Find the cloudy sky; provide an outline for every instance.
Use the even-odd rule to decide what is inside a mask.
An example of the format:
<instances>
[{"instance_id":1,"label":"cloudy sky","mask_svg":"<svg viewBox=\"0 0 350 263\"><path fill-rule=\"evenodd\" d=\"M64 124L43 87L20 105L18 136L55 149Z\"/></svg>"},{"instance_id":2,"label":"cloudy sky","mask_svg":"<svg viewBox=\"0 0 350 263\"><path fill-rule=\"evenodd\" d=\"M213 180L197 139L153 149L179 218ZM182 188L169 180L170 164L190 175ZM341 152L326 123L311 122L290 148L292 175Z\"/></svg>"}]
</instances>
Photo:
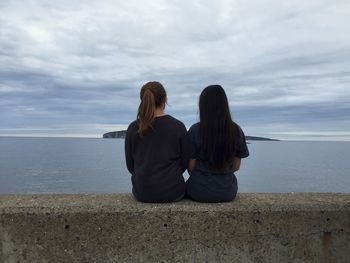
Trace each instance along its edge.
<instances>
[{"instance_id":1,"label":"cloudy sky","mask_svg":"<svg viewBox=\"0 0 350 263\"><path fill-rule=\"evenodd\" d=\"M185 123L187 127L198 120L197 107L199 94L204 87L211 84L221 84L227 92L233 117L241 126L247 135L264 136L283 139L350 140L350 0L301 0L289 1L267 0L245 1L205 0L141 1L88 1L0 0L0 135L33 136L72 136L99 137L105 132L125 128L135 117L139 101L139 91L142 84L150 80L159 80L167 88L169 105L167 112Z\"/></svg>"}]
</instances>

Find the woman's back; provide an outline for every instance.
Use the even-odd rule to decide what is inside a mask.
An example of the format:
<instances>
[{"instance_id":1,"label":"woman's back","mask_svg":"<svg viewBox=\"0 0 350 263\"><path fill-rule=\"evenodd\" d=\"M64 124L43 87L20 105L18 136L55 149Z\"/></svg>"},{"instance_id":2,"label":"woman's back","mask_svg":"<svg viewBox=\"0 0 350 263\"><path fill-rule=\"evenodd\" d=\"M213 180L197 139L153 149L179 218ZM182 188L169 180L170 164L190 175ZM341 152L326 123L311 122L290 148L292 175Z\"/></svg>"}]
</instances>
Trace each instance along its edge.
<instances>
[{"instance_id":1,"label":"woman's back","mask_svg":"<svg viewBox=\"0 0 350 263\"><path fill-rule=\"evenodd\" d=\"M237 179L233 172L239 169L241 158L246 158L249 154L245 139L244 133L238 125L232 121L231 115L226 94L223 88L218 85L210 85L203 90L199 99L199 108L200 122L192 126L188 133L191 143L192 152L190 157L189 170L190 177L187 182L187 192L188 196L197 201L206 202L219 202L230 201L234 199L238 190Z\"/></svg>"},{"instance_id":2,"label":"woman's back","mask_svg":"<svg viewBox=\"0 0 350 263\"><path fill-rule=\"evenodd\" d=\"M235 134L235 149L232 158L232 162L228 164L226 169L222 171L217 171L210 167L208 158L202 147L200 135L200 123L196 123L188 130L188 135L191 145L191 159L196 159L196 165L193 169L189 171L190 177L187 183L188 188L187 191L190 197L196 200L204 202L212 202L229 201L235 198L238 188L237 179L234 174L235 170L234 160L234 156L241 158L246 158L249 154L246 144L244 133L237 124L233 123L238 131Z\"/></svg>"},{"instance_id":3,"label":"woman's back","mask_svg":"<svg viewBox=\"0 0 350 263\"><path fill-rule=\"evenodd\" d=\"M133 193L136 198L140 201L149 202L170 202L182 197L185 192L185 183L182 175L187 165L188 157L187 159L186 129L183 123L176 119L168 115L156 117L150 130L142 138L138 132L138 125L137 120L131 123L127 131L125 143L125 148L127 167L132 175Z\"/></svg>"}]
</instances>

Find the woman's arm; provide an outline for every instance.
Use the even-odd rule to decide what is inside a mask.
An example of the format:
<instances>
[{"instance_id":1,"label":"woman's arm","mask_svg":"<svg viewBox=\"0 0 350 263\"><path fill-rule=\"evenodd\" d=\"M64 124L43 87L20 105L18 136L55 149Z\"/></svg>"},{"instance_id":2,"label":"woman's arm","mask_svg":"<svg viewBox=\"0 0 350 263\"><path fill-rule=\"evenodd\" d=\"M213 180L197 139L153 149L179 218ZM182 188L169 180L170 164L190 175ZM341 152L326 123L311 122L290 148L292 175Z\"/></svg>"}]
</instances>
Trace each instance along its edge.
<instances>
[{"instance_id":1,"label":"woman's arm","mask_svg":"<svg viewBox=\"0 0 350 263\"><path fill-rule=\"evenodd\" d=\"M127 130L125 141L125 156L126 164L128 171L132 174L133 174L134 168L134 161L132 153L132 144L131 140L130 135Z\"/></svg>"},{"instance_id":2,"label":"woman's arm","mask_svg":"<svg viewBox=\"0 0 350 263\"><path fill-rule=\"evenodd\" d=\"M180 142L181 156L181 160L182 172L185 172L188 167L188 163L190 159L190 150L191 152L189 137L188 137L186 128L183 124L183 133L181 136Z\"/></svg>"},{"instance_id":3,"label":"woman's arm","mask_svg":"<svg viewBox=\"0 0 350 263\"><path fill-rule=\"evenodd\" d=\"M240 168L241 162L241 158L237 157L234 157L233 163L234 167L234 171L238 171Z\"/></svg>"},{"instance_id":4,"label":"woman's arm","mask_svg":"<svg viewBox=\"0 0 350 263\"><path fill-rule=\"evenodd\" d=\"M195 168L197 160L195 159L190 159L188 166L188 171L191 171Z\"/></svg>"}]
</instances>

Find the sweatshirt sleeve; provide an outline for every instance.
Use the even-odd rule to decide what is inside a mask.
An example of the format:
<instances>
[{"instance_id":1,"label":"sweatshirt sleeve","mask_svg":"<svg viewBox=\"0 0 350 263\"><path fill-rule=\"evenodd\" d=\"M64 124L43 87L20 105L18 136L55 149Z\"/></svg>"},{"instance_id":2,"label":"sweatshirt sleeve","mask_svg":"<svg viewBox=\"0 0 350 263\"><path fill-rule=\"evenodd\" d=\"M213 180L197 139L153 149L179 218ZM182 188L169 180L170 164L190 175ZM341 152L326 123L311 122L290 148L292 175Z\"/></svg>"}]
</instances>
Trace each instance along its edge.
<instances>
[{"instance_id":1,"label":"sweatshirt sleeve","mask_svg":"<svg viewBox=\"0 0 350 263\"><path fill-rule=\"evenodd\" d=\"M132 142L131 129L131 125L129 125L129 126L126 133L125 140L125 154L126 164L128 171L132 174L133 174L134 168L134 161L132 153Z\"/></svg>"},{"instance_id":2,"label":"sweatshirt sleeve","mask_svg":"<svg viewBox=\"0 0 350 263\"><path fill-rule=\"evenodd\" d=\"M189 142L189 149L190 147L189 154L189 158L192 159L198 159L199 155L199 151L198 140L198 124L195 124L191 126L187 134Z\"/></svg>"},{"instance_id":3,"label":"sweatshirt sleeve","mask_svg":"<svg viewBox=\"0 0 350 263\"><path fill-rule=\"evenodd\" d=\"M245 135L242 129L239 126L238 142L235 156L241 158L245 158L249 156L249 152L246 141Z\"/></svg>"},{"instance_id":4,"label":"sweatshirt sleeve","mask_svg":"<svg viewBox=\"0 0 350 263\"><path fill-rule=\"evenodd\" d=\"M181 156L181 160L182 170L183 172L187 169L190 158L190 142L189 137L187 133L186 127L183 125L181 132L180 138Z\"/></svg>"}]
</instances>

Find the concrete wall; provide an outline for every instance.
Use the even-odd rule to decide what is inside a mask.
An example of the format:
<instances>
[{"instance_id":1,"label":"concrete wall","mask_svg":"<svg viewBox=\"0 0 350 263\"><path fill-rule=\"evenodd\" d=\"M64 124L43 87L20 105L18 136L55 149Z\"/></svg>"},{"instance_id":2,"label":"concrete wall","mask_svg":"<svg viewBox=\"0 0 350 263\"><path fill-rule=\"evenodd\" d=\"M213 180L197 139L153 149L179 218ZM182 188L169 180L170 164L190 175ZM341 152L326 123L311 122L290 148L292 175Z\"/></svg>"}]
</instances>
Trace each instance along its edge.
<instances>
[{"instance_id":1,"label":"concrete wall","mask_svg":"<svg viewBox=\"0 0 350 263\"><path fill-rule=\"evenodd\" d=\"M104 195L15 195L0 196L0 262L151 262L350 262L350 194L313 194L309 193L291 194L240 194L234 202L221 204L201 204L186 200L175 204L144 204L135 202L131 196L126 194Z\"/></svg>"}]
</instances>

